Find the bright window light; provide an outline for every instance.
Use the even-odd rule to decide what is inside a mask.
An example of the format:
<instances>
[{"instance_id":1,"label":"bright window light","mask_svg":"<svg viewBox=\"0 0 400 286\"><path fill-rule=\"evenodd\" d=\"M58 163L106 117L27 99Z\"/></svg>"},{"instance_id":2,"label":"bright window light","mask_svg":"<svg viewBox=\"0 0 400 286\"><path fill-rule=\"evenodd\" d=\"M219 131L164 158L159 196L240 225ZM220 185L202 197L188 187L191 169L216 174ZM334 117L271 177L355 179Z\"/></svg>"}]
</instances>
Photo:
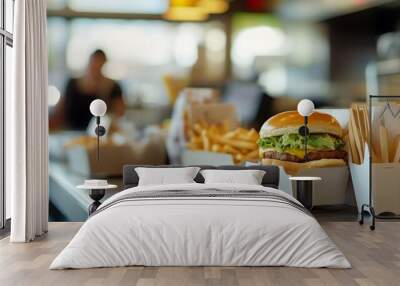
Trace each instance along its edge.
<instances>
[{"instance_id":1,"label":"bright window light","mask_svg":"<svg viewBox=\"0 0 400 286\"><path fill-rule=\"evenodd\" d=\"M287 93L288 86L287 75L285 68L282 66L278 66L273 68L272 68L260 74L259 80L259 84L264 88L269 95L274 96L279 96L283 95Z\"/></svg>"},{"instance_id":2,"label":"bright window light","mask_svg":"<svg viewBox=\"0 0 400 286\"><path fill-rule=\"evenodd\" d=\"M234 39L231 54L231 58L234 64L242 68L250 68L256 56L277 56L286 54L285 47L285 35L280 29L266 26L260 26L251 28L244 29L238 33Z\"/></svg>"},{"instance_id":3,"label":"bright window light","mask_svg":"<svg viewBox=\"0 0 400 286\"><path fill-rule=\"evenodd\" d=\"M174 45L174 58L177 64L182 67L190 67L194 65L197 61L198 57L198 45L202 38L203 31L199 26L191 24L187 24L181 26L178 30Z\"/></svg>"},{"instance_id":4,"label":"bright window light","mask_svg":"<svg viewBox=\"0 0 400 286\"><path fill-rule=\"evenodd\" d=\"M118 66L126 65L127 61L136 66L157 66L164 65L170 62L172 57L171 49L174 31L173 27L157 21L151 23L138 21L132 24L122 21L115 21L99 20L95 21L85 20L75 20L71 26L71 35L67 50L67 63L69 68L74 71L81 71L86 67L89 56L95 49L100 48L104 50L109 58L109 62L111 66L107 68L108 72L115 70ZM112 78L119 78L125 73L121 71Z\"/></svg>"},{"instance_id":5,"label":"bright window light","mask_svg":"<svg viewBox=\"0 0 400 286\"><path fill-rule=\"evenodd\" d=\"M108 77L115 80L122 80L128 77L129 75L129 67L121 61L109 61L111 62L107 62L103 68L102 72Z\"/></svg>"},{"instance_id":6,"label":"bright window light","mask_svg":"<svg viewBox=\"0 0 400 286\"><path fill-rule=\"evenodd\" d=\"M211 82L221 80L225 73L226 43L223 26L220 22L194 23L176 23L154 20L87 19L80 18L68 21L54 17L50 17L48 23L49 45L49 81L61 89L62 95L68 78L78 78L84 74L91 53L97 49L101 49L105 51L108 60L103 69L104 74L108 77L118 81L122 88L124 98L128 105L143 104L167 104L169 99L166 95L165 84L163 80L166 75L177 75L184 78L189 77L191 69L199 60L199 46L203 47L202 54L206 63L204 79Z\"/></svg>"},{"instance_id":7,"label":"bright window light","mask_svg":"<svg viewBox=\"0 0 400 286\"><path fill-rule=\"evenodd\" d=\"M71 9L79 11L87 11L110 12L128 12L137 13L156 14L160 14L164 13L167 9L169 4L169 0L111 0L70 0L69 5Z\"/></svg>"},{"instance_id":8,"label":"bright window light","mask_svg":"<svg viewBox=\"0 0 400 286\"><path fill-rule=\"evenodd\" d=\"M223 51L225 49L226 43L226 37L225 33L222 29L216 28L212 28L207 31L205 38L205 44L208 50L215 52Z\"/></svg>"},{"instance_id":9,"label":"bright window light","mask_svg":"<svg viewBox=\"0 0 400 286\"><path fill-rule=\"evenodd\" d=\"M189 67L195 64L197 60L198 55L197 50L197 43L193 35L189 34L183 34L179 36L178 36L175 43L174 53L174 57L178 65L184 67Z\"/></svg>"}]
</instances>

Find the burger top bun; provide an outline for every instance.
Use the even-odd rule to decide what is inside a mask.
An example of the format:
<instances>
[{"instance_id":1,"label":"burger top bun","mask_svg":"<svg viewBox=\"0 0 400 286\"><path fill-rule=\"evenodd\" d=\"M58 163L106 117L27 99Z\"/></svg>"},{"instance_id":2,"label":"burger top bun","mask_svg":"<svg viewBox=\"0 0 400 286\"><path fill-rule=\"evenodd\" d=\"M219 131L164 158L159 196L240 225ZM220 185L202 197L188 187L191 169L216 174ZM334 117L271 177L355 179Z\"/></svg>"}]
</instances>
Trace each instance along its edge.
<instances>
[{"instance_id":1,"label":"burger top bun","mask_svg":"<svg viewBox=\"0 0 400 286\"><path fill-rule=\"evenodd\" d=\"M287 134L297 134L300 127L304 125L304 118L296 111L286 111L278 114L270 118L265 122L261 128L260 133L260 137L263 138L282 135ZM342 138L342 129L340 125L336 119L332 116L328 114L318 112L314 112L308 118L308 126L310 133L326 133L334 135Z\"/></svg>"}]
</instances>

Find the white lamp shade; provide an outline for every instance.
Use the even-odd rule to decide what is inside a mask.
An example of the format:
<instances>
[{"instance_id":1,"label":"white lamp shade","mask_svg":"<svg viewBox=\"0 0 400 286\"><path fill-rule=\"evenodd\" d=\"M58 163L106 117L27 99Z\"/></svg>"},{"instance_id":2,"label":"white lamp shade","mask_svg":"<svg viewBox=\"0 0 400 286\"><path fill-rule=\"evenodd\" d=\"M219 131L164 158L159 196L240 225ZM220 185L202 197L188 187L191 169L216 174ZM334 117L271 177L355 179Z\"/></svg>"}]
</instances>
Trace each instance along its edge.
<instances>
[{"instance_id":1,"label":"white lamp shade","mask_svg":"<svg viewBox=\"0 0 400 286\"><path fill-rule=\"evenodd\" d=\"M310 116L314 111L314 104L311 100L307 99L303 99L298 103L297 110L300 115L305 116Z\"/></svg>"},{"instance_id":2,"label":"white lamp shade","mask_svg":"<svg viewBox=\"0 0 400 286\"><path fill-rule=\"evenodd\" d=\"M107 106L105 102L103 100L97 99L93 101L92 101L90 105L90 112L95 116L104 116L107 110Z\"/></svg>"}]
</instances>

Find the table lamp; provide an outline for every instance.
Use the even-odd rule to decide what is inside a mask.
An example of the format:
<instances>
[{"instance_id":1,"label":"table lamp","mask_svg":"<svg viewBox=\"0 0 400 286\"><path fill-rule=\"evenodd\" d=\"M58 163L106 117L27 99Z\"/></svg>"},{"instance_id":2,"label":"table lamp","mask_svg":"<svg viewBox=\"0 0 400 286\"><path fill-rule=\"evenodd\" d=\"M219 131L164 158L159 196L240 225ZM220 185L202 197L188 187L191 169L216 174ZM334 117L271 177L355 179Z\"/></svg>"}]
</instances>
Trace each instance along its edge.
<instances>
[{"instance_id":1,"label":"table lamp","mask_svg":"<svg viewBox=\"0 0 400 286\"><path fill-rule=\"evenodd\" d=\"M95 130L95 134L97 135L97 158L99 161L99 138L104 135L106 131L105 127L100 125L100 117L104 116L107 110L107 106L105 102L103 100L97 99L93 101L92 101L90 105L90 111L92 115L96 117L96 122L97 126Z\"/></svg>"},{"instance_id":2,"label":"table lamp","mask_svg":"<svg viewBox=\"0 0 400 286\"><path fill-rule=\"evenodd\" d=\"M88 210L89 215L93 214L101 204L100 200L104 197L106 189L113 189L117 187L116 185L112 185L108 184L107 180L99 179L89 180L85 180L84 184L77 186L78 189L89 190L89 195L93 202L93 203L89 205ZM107 105L103 100L97 99L92 101L89 108L92 115L96 117L96 124L95 133L97 136L97 160L99 160L99 138L106 134L106 128L100 124L100 117L104 116L107 110Z\"/></svg>"},{"instance_id":3,"label":"table lamp","mask_svg":"<svg viewBox=\"0 0 400 286\"><path fill-rule=\"evenodd\" d=\"M298 131L300 135L304 136L304 159L307 163L308 160L307 155L307 141L309 133L308 124L308 118L314 111L314 105L312 101L308 99L303 99L298 103L297 110L300 115L304 117L304 125L300 127Z\"/></svg>"}]
</instances>

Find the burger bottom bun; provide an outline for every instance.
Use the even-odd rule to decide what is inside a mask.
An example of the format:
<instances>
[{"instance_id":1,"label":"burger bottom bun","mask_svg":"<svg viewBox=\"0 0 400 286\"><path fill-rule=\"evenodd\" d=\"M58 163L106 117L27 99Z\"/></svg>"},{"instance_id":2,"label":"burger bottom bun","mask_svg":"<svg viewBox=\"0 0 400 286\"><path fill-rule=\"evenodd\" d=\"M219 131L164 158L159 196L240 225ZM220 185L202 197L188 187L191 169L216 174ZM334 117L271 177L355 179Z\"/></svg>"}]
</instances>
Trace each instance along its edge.
<instances>
[{"instance_id":1,"label":"burger bottom bun","mask_svg":"<svg viewBox=\"0 0 400 286\"><path fill-rule=\"evenodd\" d=\"M315 168L333 167L344 166L346 165L346 162L342 159L323 159L317 160L301 163L287 161L283 161L274 159L263 159L262 161L262 165L271 165L282 166L287 174L291 175L295 175L300 171L304 169Z\"/></svg>"}]
</instances>

